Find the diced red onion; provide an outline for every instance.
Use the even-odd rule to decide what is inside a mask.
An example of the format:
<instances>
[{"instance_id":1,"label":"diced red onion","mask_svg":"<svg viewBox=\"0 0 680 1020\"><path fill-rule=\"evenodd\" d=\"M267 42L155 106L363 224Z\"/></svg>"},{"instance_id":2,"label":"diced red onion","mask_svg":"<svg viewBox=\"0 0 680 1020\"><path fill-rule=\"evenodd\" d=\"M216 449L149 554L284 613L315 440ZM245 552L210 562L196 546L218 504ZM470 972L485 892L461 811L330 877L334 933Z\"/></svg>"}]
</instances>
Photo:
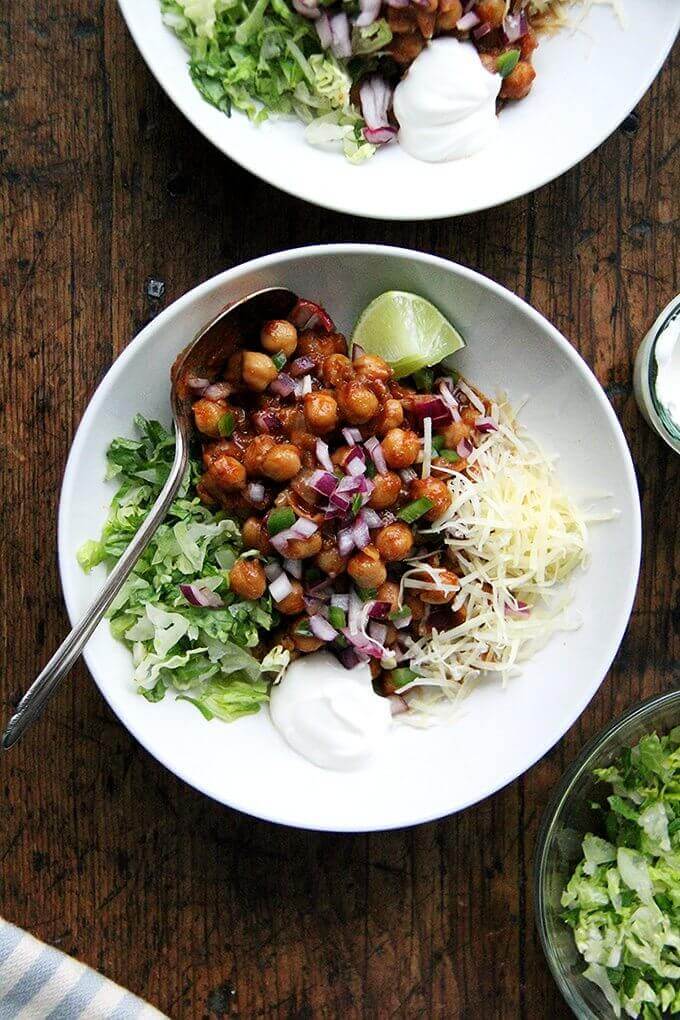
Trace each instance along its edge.
<instances>
[{"instance_id":1,"label":"diced red onion","mask_svg":"<svg viewBox=\"0 0 680 1020\"><path fill-rule=\"evenodd\" d=\"M485 433L497 431L498 427L491 417L486 416L478 418L475 422L475 428L480 432Z\"/></svg>"},{"instance_id":2,"label":"diced red onion","mask_svg":"<svg viewBox=\"0 0 680 1020\"><path fill-rule=\"evenodd\" d=\"M374 145L386 144L395 139L398 133L398 128L389 125L376 128L370 128L366 127L363 131L364 137L368 142Z\"/></svg>"},{"instance_id":3,"label":"diced red onion","mask_svg":"<svg viewBox=\"0 0 680 1020\"><path fill-rule=\"evenodd\" d=\"M196 377L189 377L186 381L187 388L193 396L201 397L210 386L210 380Z\"/></svg>"},{"instance_id":4,"label":"diced red onion","mask_svg":"<svg viewBox=\"0 0 680 1020\"><path fill-rule=\"evenodd\" d=\"M204 608L218 608L224 605L222 598L210 589L202 585L195 584L181 584L179 587L182 594L191 605Z\"/></svg>"},{"instance_id":5,"label":"diced red onion","mask_svg":"<svg viewBox=\"0 0 680 1020\"><path fill-rule=\"evenodd\" d=\"M503 20L503 31L508 42L515 42L522 38L528 31L528 22L525 14L522 12L518 14L506 14Z\"/></svg>"},{"instance_id":6,"label":"diced red onion","mask_svg":"<svg viewBox=\"0 0 680 1020\"><path fill-rule=\"evenodd\" d=\"M439 396L418 397L414 402L414 411L417 416L423 420L427 417L431 417L433 424L439 426L447 424L451 421L451 412L445 401Z\"/></svg>"},{"instance_id":7,"label":"diced red onion","mask_svg":"<svg viewBox=\"0 0 680 1020\"><path fill-rule=\"evenodd\" d=\"M349 556L355 546L354 537L354 532L353 527L350 528L342 529L338 532L337 541L339 554L343 557Z\"/></svg>"},{"instance_id":8,"label":"diced red onion","mask_svg":"<svg viewBox=\"0 0 680 1020\"><path fill-rule=\"evenodd\" d=\"M317 599L321 599L326 602L330 596L330 592L329 590L333 582L333 578L327 577L321 581L317 582L308 588L308 594L313 596Z\"/></svg>"},{"instance_id":9,"label":"diced red onion","mask_svg":"<svg viewBox=\"0 0 680 1020\"><path fill-rule=\"evenodd\" d=\"M413 480L417 478L417 473L411 468L406 468L399 471L399 474L403 482L408 486Z\"/></svg>"},{"instance_id":10,"label":"diced red onion","mask_svg":"<svg viewBox=\"0 0 680 1020\"><path fill-rule=\"evenodd\" d=\"M335 327L332 320L321 306L313 302L301 298L296 304L289 315L288 320L299 330L304 330L308 329L313 330L320 327L327 333L333 332Z\"/></svg>"},{"instance_id":11,"label":"diced red onion","mask_svg":"<svg viewBox=\"0 0 680 1020\"><path fill-rule=\"evenodd\" d=\"M352 54L349 19L344 11L340 11L329 18L332 38L331 45L331 49L336 58L343 59L349 58Z\"/></svg>"},{"instance_id":12,"label":"diced red onion","mask_svg":"<svg viewBox=\"0 0 680 1020\"><path fill-rule=\"evenodd\" d=\"M475 40L480 39L489 34L492 30L491 24L487 22L483 22L483 23L474 28L472 34Z\"/></svg>"},{"instance_id":13,"label":"diced red onion","mask_svg":"<svg viewBox=\"0 0 680 1020\"><path fill-rule=\"evenodd\" d=\"M355 21L355 25L360 28L370 26L379 16L381 5L381 0L359 0L360 13Z\"/></svg>"},{"instance_id":14,"label":"diced red onion","mask_svg":"<svg viewBox=\"0 0 680 1020\"><path fill-rule=\"evenodd\" d=\"M206 399L215 400L225 399L232 393L232 388L227 382L218 382L209 385L204 391L203 395Z\"/></svg>"},{"instance_id":15,"label":"diced red onion","mask_svg":"<svg viewBox=\"0 0 680 1020\"><path fill-rule=\"evenodd\" d=\"M315 362L310 358L306 356L301 356L293 361L289 368L290 375L294 377L302 376L312 371L315 367Z\"/></svg>"},{"instance_id":16,"label":"diced red onion","mask_svg":"<svg viewBox=\"0 0 680 1020\"><path fill-rule=\"evenodd\" d=\"M372 603L368 612L369 619L384 619L389 613L391 609L391 605L389 602L376 600Z\"/></svg>"},{"instance_id":17,"label":"diced red onion","mask_svg":"<svg viewBox=\"0 0 680 1020\"><path fill-rule=\"evenodd\" d=\"M384 647L361 633L352 633L348 627L342 628L342 633L350 643L362 653L375 658L379 659L383 657L384 651Z\"/></svg>"},{"instance_id":18,"label":"diced red onion","mask_svg":"<svg viewBox=\"0 0 680 1020\"><path fill-rule=\"evenodd\" d=\"M387 4L388 6L396 9L408 7L411 0L387 0Z\"/></svg>"},{"instance_id":19,"label":"diced red onion","mask_svg":"<svg viewBox=\"0 0 680 1020\"><path fill-rule=\"evenodd\" d=\"M354 343L352 347L352 361L354 362L365 355L365 350L361 345Z\"/></svg>"},{"instance_id":20,"label":"diced red onion","mask_svg":"<svg viewBox=\"0 0 680 1020\"><path fill-rule=\"evenodd\" d=\"M371 622L368 626L368 632L371 638L384 647L385 641L387 634L387 627L383 624L375 622Z\"/></svg>"},{"instance_id":21,"label":"diced red onion","mask_svg":"<svg viewBox=\"0 0 680 1020\"><path fill-rule=\"evenodd\" d=\"M291 529L286 529L275 535L269 536L270 543L280 554L285 556L287 551L287 545L288 541L295 537L291 532Z\"/></svg>"},{"instance_id":22,"label":"diced red onion","mask_svg":"<svg viewBox=\"0 0 680 1020\"><path fill-rule=\"evenodd\" d=\"M322 641L332 641L339 635L335 629L323 616L316 614L309 617L309 624L313 634Z\"/></svg>"},{"instance_id":23,"label":"diced red onion","mask_svg":"<svg viewBox=\"0 0 680 1020\"><path fill-rule=\"evenodd\" d=\"M401 630L409 627L412 621L412 615L409 609L408 615L404 614L403 617L400 617L393 621L394 625L397 630Z\"/></svg>"},{"instance_id":24,"label":"diced red onion","mask_svg":"<svg viewBox=\"0 0 680 1020\"><path fill-rule=\"evenodd\" d=\"M264 502L265 498L265 487L260 483L250 482L247 487L247 494L249 499L256 504L260 504Z\"/></svg>"},{"instance_id":25,"label":"diced red onion","mask_svg":"<svg viewBox=\"0 0 680 1020\"><path fill-rule=\"evenodd\" d=\"M359 656L354 648L349 647L340 650L336 653L339 660L344 667L349 670L354 668L361 660Z\"/></svg>"},{"instance_id":26,"label":"diced red onion","mask_svg":"<svg viewBox=\"0 0 680 1020\"><path fill-rule=\"evenodd\" d=\"M362 508L358 516L364 521L370 529L378 528L384 526L384 523L379 514L374 510L367 508Z\"/></svg>"},{"instance_id":27,"label":"diced red onion","mask_svg":"<svg viewBox=\"0 0 680 1020\"><path fill-rule=\"evenodd\" d=\"M441 398L449 409L450 412L454 421L460 420L460 414L457 402L452 391L443 379L439 387Z\"/></svg>"},{"instance_id":28,"label":"diced red onion","mask_svg":"<svg viewBox=\"0 0 680 1020\"><path fill-rule=\"evenodd\" d=\"M347 493L336 490L330 498L331 510L334 506L340 511L344 513L349 510L351 502L351 496ZM326 515L329 520L338 515L333 513L330 517Z\"/></svg>"},{"instance_id":29,"label":"diced red onion","mask_svg":"<svg viewBox=\"0 0 680 1020\"><path fill-rule=\"evenodd\" d=\"M366 471L365 454L362 448L358 446L353 446L344 460L344 466L345 470L350 476L355 477L365 474Z\"/></svg>"},{"instance_id":30,"label":"diced red onion","mask_svg":"<svg viewBox=\"0 0 680 1020\"><path fill-rule=\"evenodd\" d=\"M279 373L276 379L273 380L269 387L269 390L277 395L284 397L287 397L294 393L295 389L295 382L290 376L284 373Z\"/></svg>"},{"instance_id":31,"label":"diced red onion","mask_svg":"<svg viewBox=\"0 0 680 1020\"><path fill-rule=\"evenodd\" d=\"M308 482L311 488L322 495L329 497L334 492L338 485L338 480L335 475L328 471L316 470L309 478Z\"/></svg>"},{"instance_id":32,"label":"diced red onion","mask_svg":"<svg viewBox=\"0 0 680 1020\"><path fill-rule=\"evenodd\" d=\"M358 516L352 528L352 535L353 541L358 549L364 549L370 542L369 528L365 520Z\"/></svg>"},{"instance_id":33,"label":"diced red onion","mask_svg":"<svg viewBox=\"0 0 680 1020\"><path fill-rule=\"evenodd\" d=\"M292 0L293 6L296 11L304 17L315 21L320 15L318 5L310 0Z\"/></svg>"},{"instance_id":34,"label":"diced red onion","mask_svg":"<svg viewBox=\"0 0 680 1020\"><path fill-rule=\"evenodd\" d=\"M343 609L346 613L349 607L349 594L334 593L331 597L331 606Z\"/></svg>"},{"instance_id":35,"label":"diced red onion","mask_svg":"<svg viewBox=\"0 0 680 1020\"><path fill-rule=\"evenodd\" d=\"M360 87L360 99L362 114L366 124L364 135L368 141L374 144L382 144L390 141L397 134L397 129L389 123L388 111L392 100L393 90L387 81L379 74L373 73L363 78Z\"/></svg>"},{"instance_id":36,"label":"diced red onion","mask_svg":"<svg viewBox=\"0 0 680 1020\"><path fill-rule=\"evenodd\" d=\"M388 700L390 703L390 710L393 717L403 714L409 711L408 703L403 696L396 694L388 695Z\"/></svg>"},{"instance_id":37,"label":"diced red onion","mask_svg":"<svg viewBox=\"0 0 680 1020\"><path fill-rule=\"evenodd\" d=\"M355 589L352 588L349 595L348 618L348 628L352 633L356 633L360 630L363 605Z\"/></svg>"},{"instance_id":38,"label":"diced red onion","mask_svg":"<svg viewBox=\"0 0 680 1020\"><path fill-rule=\"evenodd\" d=\"M482 414L485 414L485 408L483 403L477 395L468 385L461 381L459 381L456 388L466 396L472 406Z\"/></svg>"},{"instance_id":39,"label":"diced red onion","mask_svg":"<svg viewBox=\"0 0 680 1020\"><path fill-rule=\"evenodd\" d=\"M358 476L346 475L339 481L336 493L353 493L362 491L363 476ZM331 502L335 502L335 500L331 498Z\"/></svg>"},{"instance_id":40,"label":"diced red onion","mask_svg":"<svg viewBox=\"0 0 680 1020\"><path fill-rule=\"evenodd\" d=\"M303 599L306 609L309 615L322 614L326 607L324 605L322 601L306 594Z\"/></svg>"},{"instance_id":41,"label":"diced red onion","mask_svg":"<svg viewBox=\"0 0 680 1020\"><path fill-rule=\"evenodd\" d=\"M269 583L269 589L271 596L274 601L279 603L285 600L293 591L292 585L290 579L283 571L277 578Z\"/></svg>"},{"instance_id":42,"label":"diced red onion","mask_svg":"<svg viewBox=\"0 0 680 1020\"><path fill-rule=\"evenodd\" d=\"M302 575L302 561L299 559L290 559L286 558L284 561L284 567L287 573L296 579L300 579Z\"/></svg>"},{"instance_id":43,"label":"diced red onion","mask_svg":"<svg viewBox=\"0 0 680 1020\"><path fill-rule=\"evenodd\" d=\"M317 459L324 469L333 473L334 467L331 459L328 445L322 439L317 439L316 442L315 451Z\"/></svg>"},{"instance_id":44,"label":"diced red onion","mask_svg":"<svg viewBox=\"0 0 680 1020\"><path fill-rule=\"evenodd\" d=\"M265 434L280 431L282 428L282 423L278 416L272 412L263 410L256 412L252 415L252 420L256 430L259 433Z\"/></svg>"},{"instance_id":45,"label":"diced red onion","mask_svg":"<svg viewBox=\"0 0 680 1020\"><path fill-rule=\"evenodd\" d=\"M460 18L456 24L456 30L463 32L469 31L480 23L480 19L475 12L471 10Z\"/></svg>"},{"instance_id":46,"label":"diced red onion","mask_svg":"<svg viewBox=\"0 0 680 1020\"><path fill-rule=\"evenodd\" d=\"M342 434L346 442L350 447L362 441L362 436L360 430L356 428L342 428Z\"/></svg>"},{"instance_id":47,"label":"diced red onion","mask_svg":"<svg viewBox=\"0 0 680 1020\"><path fill-rule=\"evenodd\" d=\"M324 10L318 19L314 23L322 49L326 50L330 47L332 40L332 36L329 19L327 14Z\"/></svg>"},{"instance_id":48,"label":"diced red onion","mask_svg":"<svg viewBox=\"0 0 680 1020\"><path fill-rule=\"evenodd\" d=\"M282 569L279 563L273 560L265 565L264 569L267 580L272 581L281 575Z\"/></svg>"},{"instance_id":49,"label":"diced red onion","mask_svg":"<svg viewBox=\"0 0 680 1020\"><path fill-rule=\"evenodd\" d=\"M456 451L461 458L465 459L471 455L474 449L468 438L462 438L459 442L456 448Z\"/></svg>"},{"instance_id":50,"label":"diced red onion","mask_svg":"<svg viewBox=\"0 0 680 1020\"><path fill-rule=\"evenodd\" d=\"M372 459L378 473L385 476L388 472L388 469L380 441L376 436L371 436L364 444Z\"/></svg>"},{"instance_id":51,"label":"diced red onion","mask_svg":"<svg viewBox=\"0 0 680 1020\"><path fill-rule=\"evenodd\" d=\"M291 536L295 538L305 539L310 537L317 532L318 528L317 524L307 518L299 517L289 530Z\"/></svg>"}]
</instances>

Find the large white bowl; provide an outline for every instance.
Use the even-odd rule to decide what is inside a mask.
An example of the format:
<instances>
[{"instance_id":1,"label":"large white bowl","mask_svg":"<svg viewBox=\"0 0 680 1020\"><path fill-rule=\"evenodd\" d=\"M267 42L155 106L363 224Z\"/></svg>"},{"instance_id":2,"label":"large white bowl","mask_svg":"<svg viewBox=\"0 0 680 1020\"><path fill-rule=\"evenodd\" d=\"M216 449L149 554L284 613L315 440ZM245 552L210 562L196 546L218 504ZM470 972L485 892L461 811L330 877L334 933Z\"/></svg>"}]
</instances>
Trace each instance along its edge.
<instances>
[{"instance_id":1,"label":"large white bowl","mask_svg":"<svg viewBox=\"0 0 680 1020\"><path fill-rule=\"evenodd\" d=\"M341 329L348 331L362 308L379 293L390 288L414 291L434 301L457 325L469 344L459 356L460 369L490 393L504 389L517 401L530 397L522 419L549 451L560 455L560 475L575 493L607 492L621 512L617 520L592 528L592 566L576 581L576 604L585 621L578 631L557 635L504 690L498 682L486 682L468 697L461 716L453 723L425 731L397 728L370 768L352 774L323 771L294 754L273 729L267 711L232 724L205 721L192 705L169 698L151 705L132 689L130 653L111 637L105 622L95 632L84 655L99 688L123 723L151 754L184 780L217 800L262 818L315 829L362 831L410 825L457 811L500 789L542 757L579 716L601 683L625 631L635 591L640 556L640 512L635 477L626 442L612 408L588 367L555 328L517 297L473 271L429 255L379 246L334 245L299 249L265 257L223 273L183 296L147 326L116 361L90 401L74 441L64 477L59 518L59 561L66 602L72 620L85 609L103 580L103 568L85 577L75 560L81 542L99 533L115 485L103 481L106 447L114 436L130 434L136 412L168 422L169 371L176 354L225 303L263 286L282 284L325 305Z\"/></svg>"},{"instance_id":2,"label":"large white bowl","mask_svg":"<svg viewBox=\"0 0 680 1020\"><path fill-rule=\"evenodd\" d=\"M502 111L498 136L490 147L469 159L443 164L427 164L414 159L396 145L391 145L366 164L354 168L340 155L311 147L305 142L302 125L290 121L268 122L258 128L237 112L230 119L204 101L189 78L186 50L161 20L159 0L117 0L141 55L167 94L197 129L224 153L266 181L298 197L335 210L383 219L426 219L456 215L494 206L532 191L569 169L605 140L640 99L659 70L680 27L679 0L618 0L625 14L626 28L622 27L611 7L593 6L578 31L567 30L543 39L534 59L538 77L529 98Z\"/></svg>"}]
</instances>

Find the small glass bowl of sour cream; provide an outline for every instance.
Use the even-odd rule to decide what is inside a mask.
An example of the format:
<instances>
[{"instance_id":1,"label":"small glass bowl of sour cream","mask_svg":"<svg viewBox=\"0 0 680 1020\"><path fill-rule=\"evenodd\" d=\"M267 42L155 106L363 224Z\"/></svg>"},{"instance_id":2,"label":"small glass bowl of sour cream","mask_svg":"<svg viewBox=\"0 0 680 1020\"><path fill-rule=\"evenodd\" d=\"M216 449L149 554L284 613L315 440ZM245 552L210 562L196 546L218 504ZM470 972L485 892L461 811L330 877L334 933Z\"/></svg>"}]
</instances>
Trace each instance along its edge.
<instances>
[{"instance_id":1,"label":"small glass bowl of sour cream","mask_svg":"<svg viewBox=\"0 0 680 1020\"><path fill-rule=\"evenodd\" d=\"M641 412L648 423L673 450L680 454L680 294L664 308L643 340L637 353L634 370L634 387L636 399Z\"/></svg>"}]
</instances>

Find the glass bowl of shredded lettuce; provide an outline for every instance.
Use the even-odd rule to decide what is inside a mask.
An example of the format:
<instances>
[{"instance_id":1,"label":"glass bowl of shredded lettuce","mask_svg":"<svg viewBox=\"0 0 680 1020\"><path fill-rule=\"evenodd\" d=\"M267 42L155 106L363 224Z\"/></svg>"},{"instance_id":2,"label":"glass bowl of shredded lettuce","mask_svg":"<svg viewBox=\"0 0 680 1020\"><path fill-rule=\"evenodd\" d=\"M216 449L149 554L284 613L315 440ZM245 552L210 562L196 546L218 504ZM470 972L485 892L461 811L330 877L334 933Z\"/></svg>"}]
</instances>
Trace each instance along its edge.
<instances>
[{"instance_id":1,"label":"glass bowl of shredded lettuce","mask_svg":"<svg viewBox=\"0 0 680 1020\"><path fill-rule=\"evenodd\" d=\"M680 691L673 691L641 703L615 722L588 745L560 783L539 830L535 860L535 903L539 933L550 968L568 1005L578 1018L640 1017L651 1020L680 1015Z\"/></svg>"}]
</instances>

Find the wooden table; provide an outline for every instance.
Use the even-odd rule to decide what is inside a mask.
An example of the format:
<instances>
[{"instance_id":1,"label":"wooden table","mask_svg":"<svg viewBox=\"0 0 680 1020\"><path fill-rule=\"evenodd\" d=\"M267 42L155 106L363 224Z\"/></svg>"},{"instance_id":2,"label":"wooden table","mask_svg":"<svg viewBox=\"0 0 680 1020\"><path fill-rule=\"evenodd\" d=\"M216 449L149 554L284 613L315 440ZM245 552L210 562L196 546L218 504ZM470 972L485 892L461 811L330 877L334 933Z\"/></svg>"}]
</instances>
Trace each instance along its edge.
<instances>
[{"instance_id":1,"label":"wooden table","mask_svg":"<svg viewBox=\"0 0 680 1020\"><path fill-rule=\"evenodd\" d=\"M623 423L636 462L644 513L644 554L639 591L631 625L609 676L583 717L541 763L501 793L460 815L414 829L367 836L333 836L278 828L222 808L184 785L142 751L112 716L81 664L22 746L2 758L0 913L102 971L174 1017L370 1017L551 1018L568 1016L544 962L533 923L532 860L536 828L553 786L585 741L628 706L679 681L678 597L679 460L642 424L631 389L631 364L637 344L663 304L677 292L678 139L677 121L679 49L638 108L593 156L543 190L496 210L442 222L385 224L328 213L281 194L233 165L201 138L161 93L134 48L112 0L21 1L0 13L2 139L0 143L2 383L2 705L4 717L68 627L59 590L55 548L58 491L71 438L90 396L113 360L146 322L189 288L226 267L275 249L329 241L386 242L434 252L480 270L526 298L571 339L597 374Z\"/></svg>"}]
</instances>

